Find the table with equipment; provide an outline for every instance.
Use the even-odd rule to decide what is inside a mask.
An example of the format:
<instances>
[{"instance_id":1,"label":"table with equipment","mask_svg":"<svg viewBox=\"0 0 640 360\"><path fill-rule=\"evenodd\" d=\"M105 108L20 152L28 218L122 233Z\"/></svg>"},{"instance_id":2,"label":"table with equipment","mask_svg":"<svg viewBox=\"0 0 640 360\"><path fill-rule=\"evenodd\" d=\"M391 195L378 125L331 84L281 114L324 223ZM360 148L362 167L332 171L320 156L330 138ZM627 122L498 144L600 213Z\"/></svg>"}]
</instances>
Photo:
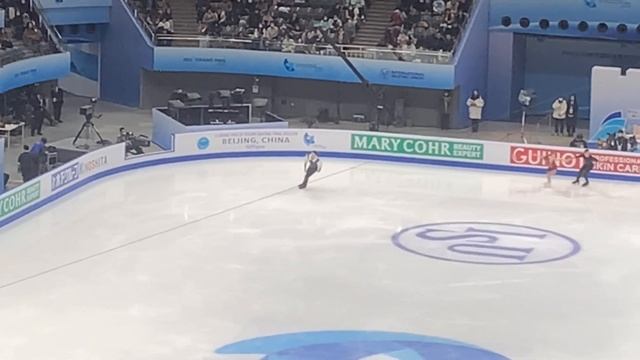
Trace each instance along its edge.
<instances>
[{"instance_id":1,"label":"table with equipment","mask_svg":"<svg viewBox=\"0 0 640 360\"><path fill-rule=\"evenodd\" d=\"M0 135L1 135L6 132L7 143L7 147L11 147L11 132L15 130L20 128L21 130L21 143L24 143L24 137L25 125L24 121L16 124L9 124L5 123L4 125L0 127Z\"/></svg>"}]
</instances>

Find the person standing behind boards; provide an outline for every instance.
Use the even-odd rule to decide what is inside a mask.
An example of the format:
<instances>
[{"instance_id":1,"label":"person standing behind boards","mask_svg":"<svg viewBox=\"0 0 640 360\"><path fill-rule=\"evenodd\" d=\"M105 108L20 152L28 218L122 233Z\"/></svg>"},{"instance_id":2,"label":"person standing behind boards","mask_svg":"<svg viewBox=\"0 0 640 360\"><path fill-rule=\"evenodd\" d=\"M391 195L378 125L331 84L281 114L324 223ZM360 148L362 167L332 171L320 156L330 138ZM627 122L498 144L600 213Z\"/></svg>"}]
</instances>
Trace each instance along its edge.
<instances>
[{"instance_id":1,"label":"person standing behind boards","mask_svg":"<svg viewBox=\"0 0 640 360\"><path fill-rule=\"evenodd\" d=\"M64 91L60 88L56 86L51 92L51 100L54 114L54 118L56 122L62 123L61 116L62 109L64 102Z\"/></svg>"},{"instance_id":2,"label":"person standing behind boards","mask_svg":"<svg viewBox=\"0 0 640 360\"><path fill-rule=\"evenodd\" d=\"M28 145L24 145L23 148L24 152L19 155L18 160L19 167L18 170L22 174L23 182L27 182L32 179L38 176L39 169L37 156L31 153Z\"/></svg>"},{"instance_id":3,"label":"person standing behind boards","mask_svg":"<svg viewBox=\"0 0 640 360\"><path fill-rule=\"evenodd\" d=\"M38 94L31 98L31 105L33 109L33 115L31 126L30 125L31 131L31 136L35 136L37 131L37 135L42 135L42 128L46 109L42 106L46 106L44 100L40 94Z\"/></svg>"},{"instance_id":4,"label":"person standing behind boards","mask_svg":"<svg viewBox=\"0 0 640 360\"><path fill-rule=\"evenodd\" d=\"M558 97L560 98L556 99L552 105L553 112L553 116L555 127L555 135L558 136L564 135L564 129L567 110L567 103L563 97Z\"/></svg>"},{"instance_id":5,"label":"person standing behind boards","mask_svg":"<svg viewBox=\"0 0 640 360\"><path fill-rule=\"evenodd\" d=\"M576 95L572 94L569 98L567 106L566 117L567 132L567 136L572 137L575 135L576 128L578 117L578 109L579 111Z\"/></svg>"},{"instance_id":6,"label":"person standing behind boards","mask_svg":"<svg viewBox=\"0 0 640 360\"><path fill-rule=\"evenodd\" d=\"M480 95L478 90L476 88L468 99L466 103L468 107L469 117L471 121L472 125L472 132L477 133L479 129L479 125L482 118L482 113L485 103L483 99Z\"/></svg>"}]
</instances>

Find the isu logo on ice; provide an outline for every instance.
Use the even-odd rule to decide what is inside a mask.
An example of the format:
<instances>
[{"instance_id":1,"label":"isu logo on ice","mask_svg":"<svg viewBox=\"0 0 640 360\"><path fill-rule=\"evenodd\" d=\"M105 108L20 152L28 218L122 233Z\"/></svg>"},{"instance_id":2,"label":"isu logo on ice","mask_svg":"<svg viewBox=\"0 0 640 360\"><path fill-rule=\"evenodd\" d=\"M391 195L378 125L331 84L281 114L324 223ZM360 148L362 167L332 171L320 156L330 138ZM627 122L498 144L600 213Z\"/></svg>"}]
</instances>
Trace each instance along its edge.
<instances>
[{"instance_id":1,"label":"isu logo on ice","mask_svg":"<svg viewBox=\"0 0 640 360\"><path fill-rule=\"evenodd\" d=\"M417 334L374 331L317 331L274 335L244 340L218 348L215 353L225 355L230 355L227 359L236 359L240 355L242 359L257 358L268 360L300 359L347 360L382 359L410 360L427 359L437 360L442 359L464 359L507 360L508 358L492 351L454 340Z\"/></svg>"},{"instance_id":2,"label":"isu logo on ice","mask_svg":"<svg viewBox=\"0 0 640 360\"><path fill-rule=\"evenodd\" d=\"M574 255L580 251L580 245L574 240L564 235L552 231L525 226L495 223L471 222L451 222L422 225L404 229L393 235L394 244L404 250L422 256L443 260L480 264L513 265L549 262L565 259Z\"/></svg>"},{"instance_id":3,"label":"isu logo on ice","mask_svg":"<svg viewBox=\"0 0 640 360\"><path fill-rule=\"evenodd\" d=\"M520 146L511 146L510 163L517 165L523 165L538 166L542 167L547 166L546 159L548 154L555 154L560 161L560 169L579 169L582 165L582 158L575 157L583 151L562 150L547 148ZM594 153L593 155L600 161L595 163L594 171L623 174L640 174L640 156L619 155L616 153Z\"/></svg>"}]
</instances>

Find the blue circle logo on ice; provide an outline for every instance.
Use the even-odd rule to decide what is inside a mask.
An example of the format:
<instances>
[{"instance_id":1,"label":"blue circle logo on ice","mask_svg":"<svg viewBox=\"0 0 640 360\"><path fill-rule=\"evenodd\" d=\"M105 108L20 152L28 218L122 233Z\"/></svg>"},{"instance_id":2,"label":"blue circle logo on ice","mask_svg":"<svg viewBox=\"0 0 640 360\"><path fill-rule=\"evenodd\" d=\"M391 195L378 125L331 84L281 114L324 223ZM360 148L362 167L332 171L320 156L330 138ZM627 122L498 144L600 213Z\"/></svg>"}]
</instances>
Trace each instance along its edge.
<instances>
[{"instance_id":1,"label":"blue circle logo on ice","mask_svg":"<svg viewBox=\"0 0 640 360\"><path fill-rule=\"evenodd\" d=\"M448 339L405 333L370 331L317 331L285 334L255 338L227 345L215 350L219 354L247 355L252 354L259 355L264 360L354 360L374 358L404 360L460 360L464 359L485 360L508 360L508 358L494 352L480 348L476 346Z\"/></svg>"},{"instance_id":2,"label":"blue circle logo on ice","mask_svg":"<svg viewBox=\"0 0 640 360\"><path fill-rule=\"evenodd\" d=\"M509 265L534 264L562 260L577 254L581 248L578 242L569 237L553 231L527 226L497 223L475 222L448 222L422 225L403 229L393 235L392 240L397 247L417 255L443 260L476 264Z\"/></svg>"},{"instance_id":3,"label":"blue circle logo on ice","mask_svg":"<svg viewBox=\"0 0 640 360\"><path fill-rule=\"evenodd\" d=\"M206 137L200 137L197 142L197 146L199 150L206 150L210 145L210 140Z\"/></svg>"}]
</instances>

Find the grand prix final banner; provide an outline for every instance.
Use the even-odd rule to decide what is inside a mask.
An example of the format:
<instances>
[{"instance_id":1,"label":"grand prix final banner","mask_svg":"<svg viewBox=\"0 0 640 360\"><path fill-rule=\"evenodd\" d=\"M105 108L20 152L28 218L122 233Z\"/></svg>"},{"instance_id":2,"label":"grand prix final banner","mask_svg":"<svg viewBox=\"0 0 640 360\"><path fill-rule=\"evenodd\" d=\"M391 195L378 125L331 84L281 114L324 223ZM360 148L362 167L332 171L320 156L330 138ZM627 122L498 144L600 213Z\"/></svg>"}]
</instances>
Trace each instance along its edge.
<instances>
[{"instance_id":1,"label":"grand prix final banner","mask_svg":"<svg viewBox=\"0 0 640 360\"><path fill-rule=\"evenodd\" d=\"M579 149L573 150L571 149L547 148L512 145L510 149L510 163L514 165L522 165L546 167L548 164L546 158L549 154L554 154L560 159L560 169L577 170L583 165L583 159L577 156L584 151ZM640 156L625 155L625 153L609 152L597 152L592 155L598 160L595 164L594 171L616 174L627 175L640 175Z\"/></svg>"}]
</instances>

